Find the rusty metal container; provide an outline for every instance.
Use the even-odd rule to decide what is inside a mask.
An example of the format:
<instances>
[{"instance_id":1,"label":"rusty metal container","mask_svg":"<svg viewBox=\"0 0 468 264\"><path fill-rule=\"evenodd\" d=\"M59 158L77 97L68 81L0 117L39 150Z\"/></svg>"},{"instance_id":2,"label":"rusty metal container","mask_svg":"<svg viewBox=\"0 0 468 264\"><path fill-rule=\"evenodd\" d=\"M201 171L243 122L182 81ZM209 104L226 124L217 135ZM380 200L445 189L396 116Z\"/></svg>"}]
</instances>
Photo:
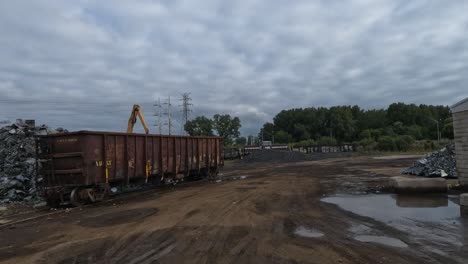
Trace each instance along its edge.
<instances>
[{"instance_id":1,"label":"rusty metal container","mask_svg":"<svg viewBox=\"0 0 468 264\"><path fill-rule=\"evenodd\" d=\"M40 173L44 178L43 186L47 197L61 195L68 193L74 188L86 186L125 184L138 180L146 182L158 182L162 180L166 181L196 175L215 175L223 163L222 156L222 139L218 137L198 137L118 133L106 132L81 131L77 132L43 136L39 138L40 157L43 162Z\"/></svg>"}]
</instances>

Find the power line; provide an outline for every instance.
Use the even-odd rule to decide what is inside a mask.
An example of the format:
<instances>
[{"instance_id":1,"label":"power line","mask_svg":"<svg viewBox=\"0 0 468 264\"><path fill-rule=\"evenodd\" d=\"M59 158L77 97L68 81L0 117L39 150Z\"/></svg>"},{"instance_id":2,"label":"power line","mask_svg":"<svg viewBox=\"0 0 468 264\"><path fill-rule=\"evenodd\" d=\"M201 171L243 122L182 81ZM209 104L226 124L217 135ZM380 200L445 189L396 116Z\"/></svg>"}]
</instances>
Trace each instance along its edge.
<instances>
[{"instance_id":1,"label":"power line","mask_svg":"<svg viewBox=\"0 0 468 264\"><path fill-rule=\"evenodd\" d=\"M180 134L185 134L184 129L185 125L188 121L190 117L190 114L192 111L190 107L194 105L191 102L191 100L190 93L183 93L182 96L182 100L181 98L182 104L183 120L182 129L181 127L182 133Z\"/></svg>"},{"instance_id":2,"label":"power line","mask_svg":"<svg viewBox=\"0 0 468 264\"><path fill-rule=\"evenodd\" d=\"M162 134L162 107L161 102L159 97L158 100L154 105L155 107L155 115L157 120L155 122L155 126L157 126L158 130L158 134Z\"/></svg>"},{"instance_id":3,"label":"power line","mask_svg":"<svg viewBox=\"0 0 468 264\"><path fill-rule=\"evenodd\" d=\"M168 121L163 125L167 125L168 127L168 134L171 135L172 133L172 119L171 106L170 95L164 104L166 107L164 114L165 115L167 116Z\"/></svg>"}]
</instances>

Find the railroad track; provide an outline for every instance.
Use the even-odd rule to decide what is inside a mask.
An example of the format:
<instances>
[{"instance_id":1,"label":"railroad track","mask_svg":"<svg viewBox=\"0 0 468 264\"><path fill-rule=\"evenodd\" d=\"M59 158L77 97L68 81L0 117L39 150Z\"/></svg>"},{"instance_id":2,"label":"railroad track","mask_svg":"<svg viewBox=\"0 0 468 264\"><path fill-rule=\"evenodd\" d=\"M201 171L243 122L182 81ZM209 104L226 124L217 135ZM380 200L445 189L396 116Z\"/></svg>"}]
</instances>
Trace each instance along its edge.
<instances>
[{"instance_id":1,"label":"railroad track","mask_svg":"<svg viewBox=\"0 0 468 264\"><path fill-rule=\"evenodd\" d=\"M61 213L61 209L60 211L52 211L48 208L39 208L41 209L32 210L28 211L1 217L0 218L0 229L10 227L14 225L44 217L54 214Z\"/></svg>"},{"instance_id":2,"label":"railroad track","mask_svg":"<svg viewBox=\"0 0 468 264\"><path fill-rule=\"evenodd\" d=\"M105 206L110 203L113 203L117 201L125 200L145 195L146 194L153 193L157 190L159 190L158 194L162 194L170 192L175 189L171 187L152 186L154 187L149 187L122 192L118 194L114 195L109 199L97 203L89 204L84 205L79 207L65 207L57 209L52 209L48 207L44 207L33 210L18 213L2 217L0 217L0 229L9 228L13 227L15 225L59 214L79 210L85 208L100 206ZM205 184L208 180L204 179L200 180L188 182L178 185L178 189L183 189L188 187L192 187L198 185Z\"/></svg>"}]
</instances>

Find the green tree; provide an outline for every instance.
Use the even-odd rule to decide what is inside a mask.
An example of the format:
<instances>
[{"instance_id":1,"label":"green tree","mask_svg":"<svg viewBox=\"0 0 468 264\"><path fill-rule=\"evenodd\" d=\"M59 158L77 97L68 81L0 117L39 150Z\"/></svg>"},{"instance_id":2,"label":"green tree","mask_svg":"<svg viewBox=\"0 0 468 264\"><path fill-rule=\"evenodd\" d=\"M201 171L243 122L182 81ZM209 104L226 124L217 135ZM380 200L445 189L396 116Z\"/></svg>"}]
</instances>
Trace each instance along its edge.
<instances>
[{"instance_id":1,"label":"green tree","mask_svg":"<svg viewBox=\"0 0 468 264\"><path fill-rule=\"evenodd\" d=\"M188 121L184 126L184 130L191 136L212 136L213 134L213 121L208 118L204 116L199 116L192 120Z\"/></svg>"},{"instance_id":2,"label":"green tree","mask_svg":"<svg viewBox=\"0 0 468 264\"><path fill-rule=\"evenodd\" d=\"M322 137L331 135L339 142L350 142L361 140L377 141L383 136L388 136L395 139L398 136L409 135L418 140L427 139L437 139L436 119L439 123L440 130L445 138L453 138L453 127L450 110L447 106L420 105L400 103L393 103L386 109L374 109L364 110L356 106L336 106L328 108L320 107L298 108L280 111L273 119L273 124L267 122L263 127L265 140L271 140L269 132L271 130L284 132L292 137L290 143L312 139L317 141ZM380 143L387 146L391 145L387 137ZM279 142L275 137L275 141Z\"/></svg>"},{"instance_id":3,"label":"green tree","mask_svg":"<svg viewBox=\"0 0 468 264\"><path fill-rule=\"evenodd\" d=\"M370 129L365 129L367 130L363 130L359 135L359 139L373 139L373 137L372 133Z\"/></svg>"},{"instance_id":4,"label":"green tree","mask_svg":"<svg viewBox=\"0 0 468 264\"><path fill-rule=\"evenodd\" d=\"M412 136L406 135L402 135L404 136L397 136L394 141L397 149L399 151L408 151L413 143L414 143L414 139Z\"/></svg>"},{"instance_id":5,"label":"green tree","mask_svg":"<svg viewBox=\"0 0 468 264\"><path fill-rule=\"evenodd\" d=\"M263 126L260 130L259 134L258 135L259 138L262 138L263 135L263 141L272 141L275 129L275 127L273 123L268 122L263 125Z\"/></svg>"},{"instance_id":6,"label":"green tree","mask_svg":"<svg viewBox=\"0 0 468 264\"><path fill-rule=\"evenodd\" d=\"M442 132L441 132L443 137L451 139L454 139L453 122L452 118L447 118L444 123L442 128Z\"/></svg>"},{"instance_id":7,"label":"green tree","mask_svg":"<svg viewBox=\"0 0 468 264\"><path fill-rule=\"evenodd\" d=\"M329 113L330 114L329 121L329 126L331 130L333 136L339 141L351 141L356 138L355 131L356 133L355 121L353 120L353 116L352 111L350 107L331 107Z\"/></svg>"},{"instance_id":8,"label":"green tree","mask_svg":"<svg viewBox=\"0 0 468 264\"><path fill-rule=\"evenodd\" d=\"M397 122L393 123L392 127L393 131L397 134L402 135L406 133L406 128L403 124L403 123L399 121L395 121Z\"/></svg>"},{"instance_id":9,"label":"green tree","mask_svg":"<svg viewBox=\"0 0 468 264\"><path fill-rule=\"evenodd\" d=\"M336 139L332 137L325 136L320 138L319 138L317 142L318 145L335 145L337 144L337 140Z\"/></svg>"},{"instance_id":10,"label":"green tree","mask_svg":"<svg viewBox=\"0 0 468 264\"><path fill-rule=\"evenodd\" d=\"M372 110L367 110L363 112L362 113L357 120L357 127L362 130L369 129L376 129L384 127L387 123L386 118L387 113L386 110L382 109L370 109Z\"/></svg>"},{"instance_id":11,"label":"green tree","mask_svg":"<svg viewBox=\"0 0 468 264\"><path fill-rule=\"evenodd\" d=\"M224 115L216 114L213 117L213 127L219 136L223 138L225 146L226 145L231 145L233 141L233 139L239 137L240 133L239 130L241 126L240 118L236 117L232 118L229 114Z\"/></svg>"},{"instance_id":12,"label":"green tree","mask_svg":"<svg viewBox=\"0 0 468 264\"><path fill-rule=\"evenodd\" d=\"M419 140L423 139L422 132L422 130L420 126L416 125L414 125L407 127L407 129L406 134L413 137L414 138L418 140Z\"/></svg>"},{"instance_id":13,"label":"green tree","mask_svg":"<svg viewBox=\"0 0 468 264\"><path fill-rule=\"evenodd\" d=\"M275 143L280 143L284 144L291 143L292 141L292 136L286 132L284 131L277 131L274 136L275 140Z\"/></svg>"},{"instance_id":14,"label":"green tree","mask_svg":"<svg viewBox=\"0 0 468 264\"><path fill-rule=\"evenodd\" d=\"M394 138L390 136L382 136L378 141L378 146L377 146L379 150L388 151L393 151L397 149Z\"/></svg>"},{"instance_id":15,"label":"green tree","mask_svg":"<svg viewBox=\"0 0 468 264\"><path fill-rule=\"evenodd\" d=\"M294 133L293 135L296 140L299 141L307 140L311 138L311 136L305 124L304 124L299 123L294 125Z\"/></svg>"}]
</instances>

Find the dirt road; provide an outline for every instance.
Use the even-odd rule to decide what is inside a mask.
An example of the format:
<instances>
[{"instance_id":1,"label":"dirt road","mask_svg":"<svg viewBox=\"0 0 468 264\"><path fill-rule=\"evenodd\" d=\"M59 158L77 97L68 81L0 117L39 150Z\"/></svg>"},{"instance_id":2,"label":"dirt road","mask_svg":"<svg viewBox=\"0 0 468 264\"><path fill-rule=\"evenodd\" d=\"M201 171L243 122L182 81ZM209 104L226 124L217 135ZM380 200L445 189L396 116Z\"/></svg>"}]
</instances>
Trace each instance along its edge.
<instances>
[{"instance_id":1,"label":"dirt road","mask_svg":"<svg viewBox=\"0 0 468 264\"><path fill-rule=\"evenodd\" d=\"M124 200L118 200L89 207L64 211L34 220L0 229L0 263L7 263L458 263L463 263L463 258L467 259L467 253L462 251L467 235L465 222L461 221L457 239L461 239L461 243L451 248L439 243L431 248L426 247L424 238L414 240L410 231L406 232L380 221L342 209L336 205L320 200L338 194L352 194L360 196L378 192L385 185L387 177L397 175L401 168L408 166L414 160L398 157L393 159L351 158L292 163L258 164L228 163L222 173L223 181L197 183L164 190L159 189ZM380 238L391 237L390 243L385 244L384 240L373 243L368 236L355 237L362 227L374 229Z\"/></svg>"}]
</instances>

